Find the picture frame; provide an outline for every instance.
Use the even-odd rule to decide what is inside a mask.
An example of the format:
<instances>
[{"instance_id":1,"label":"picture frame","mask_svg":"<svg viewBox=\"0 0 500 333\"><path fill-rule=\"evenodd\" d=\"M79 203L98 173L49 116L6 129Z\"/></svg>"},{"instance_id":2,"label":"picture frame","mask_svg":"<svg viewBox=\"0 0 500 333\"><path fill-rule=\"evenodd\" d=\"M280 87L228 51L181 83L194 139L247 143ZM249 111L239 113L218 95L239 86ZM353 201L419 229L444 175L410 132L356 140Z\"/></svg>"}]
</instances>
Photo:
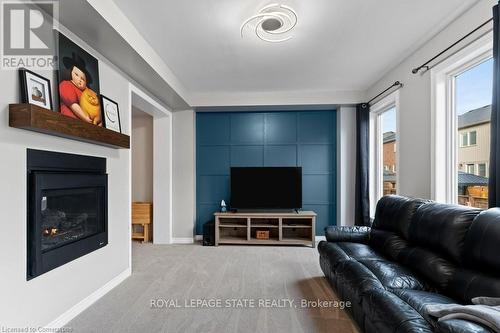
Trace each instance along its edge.
<instances>
[{"instance_id":1,"label":"picture frame","mask_svg":"<svg viewBox=\"0 0 500 333\"><path fill-rule=\"evenodd\" d=\"M100 95L100 102L102 107L103 119L103 126L108 129L112 130L116 132L121 133L121 123L118 103L105 96Z\"/></svg>"},{"instance_id":2,"label":"picture frame","mask_svg":"<svg viewBox=\"0 0 500 333\"><path fill-rule=\"evenodd\" d=\"M58 45L58 75L59 107L59 112L64 115L73 118L95 125L103 126L102 119L102 111L100 101L99 63L97 59L62 33L56 30Z\"/></svg>"},{"instance_id":3,"label":"picture frame","mask_svg":"<svg viewBox=\"0 0 500 333\"><path fill-rule=\"evenodd\" d=\"M35 105L51 110L53 110L51 83L50 79L44 77L31 71L24 68L19 69L20 86L20 90L21 103L27 103Z\"/></svg>"}]
</instances>

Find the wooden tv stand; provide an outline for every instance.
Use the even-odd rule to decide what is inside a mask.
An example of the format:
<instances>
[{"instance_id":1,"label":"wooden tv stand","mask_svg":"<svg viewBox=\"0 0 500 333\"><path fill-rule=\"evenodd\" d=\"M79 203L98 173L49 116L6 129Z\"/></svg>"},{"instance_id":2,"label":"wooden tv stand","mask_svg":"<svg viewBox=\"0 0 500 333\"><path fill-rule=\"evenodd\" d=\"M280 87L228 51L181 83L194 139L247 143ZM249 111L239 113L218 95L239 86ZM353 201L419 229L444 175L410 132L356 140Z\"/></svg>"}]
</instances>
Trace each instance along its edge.
<instances>
[{"instance_id":1,"label":"wooden tv stand","mask_svg":"<svg viewBox=\"0 0 500 333\"><path fill-rule=\"evenodd\" d=\"M238 212L214 213L215 219L215 245L226 244L244 244L267 245L304 245L315 247L315 231L316 213L312 211L302 211L298 212L287 212L283 213L273 212ZM269 231L269 239L256 239L256 230Z\"/></svg>"}]
</instances>

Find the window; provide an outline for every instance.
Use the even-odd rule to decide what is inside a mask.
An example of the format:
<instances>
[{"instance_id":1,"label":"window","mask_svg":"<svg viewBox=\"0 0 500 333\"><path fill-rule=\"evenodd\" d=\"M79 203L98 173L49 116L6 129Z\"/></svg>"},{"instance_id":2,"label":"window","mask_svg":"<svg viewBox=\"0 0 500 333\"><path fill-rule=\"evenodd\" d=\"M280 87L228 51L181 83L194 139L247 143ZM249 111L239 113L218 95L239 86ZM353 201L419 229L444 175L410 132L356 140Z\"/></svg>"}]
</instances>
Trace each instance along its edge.
<instances>
[{"instance_id":1,"label":"window","mask_svg":"<svg viewBox=\"0 0 500 333\"><path fill-rule=\"evenodd\" d=\"M469 146L472 146L477 144L477 133L476 131L472 131L468 133L469 139Z\"/></svg>"},{"instance_id":2,"label":"window","mask_svg":"<svg viewBox=\"0 0 500 333\"><path fill-rule=\"evenodd\" d=\"M454 112L457 119L457 131L461 131L466 126L468 131L462 135L467 138L466 143L458 148L456 165L467 164L466 173L477 177L468 177L457 169L457 204L471 206L479 208L488 208L488 180L486 176L486 164L475 162L479 160L488 160L490 152L489 145L490 138L489 125L491 110L492 73L493 59L487 58L474 63L467 67L457 75L453 77L455 91L454 102L455 108ZM481 144L477 143L479 134L481 138Z\"/></svg>"},{"instance_id":3,"label":"window","mask_svg":"<svg viewBox=\"0 0 500 333\"><path fill-rule=\"evenodd\" d=\"M370 118L370 155L370 202L376 202L383 196L393 194L397 194L397 188L398 153L396 148L398 136L397 119L398 91L382 100L371 107ZM373 217L375 205L371 205L373 210L372 215Z\"/></svg>"},{"instance_id":4,"label":"window","mask_svg":"<svg viewBox=\"0 0 500 333\"><path fill-rule=\"evenodd\" d=\"M471 132L460 133L460 147L464 147L475 146L477 143L477 131L469 131ZM462 122L459 121L459 127ZM475 110L470 110L473 111Z\"/></svg>"},{"instance_id":5,"label":"window","mask_svg":"<svg viewBox=\"0 0 500 333\"><path fill-rule=\"evenodd\" d=\"M471 174L475 174L475 165L473 164L467 164L467 173Z\"/></svg>"},{"instance_id":6,"label":"window","mask_svg":"<svg viewBox=\"0 0 500 333\"><path fill-rule=\"evenodd\" d=\"M482 164L478 164L478 175L482 177L486 177L487 175L486 167L486 163L480 163Z\"/></svg>"},{"instance_id":7,"label":"window","mask_svg":"<svg viewBox=\"0 0 500 333\"><path fill-rule=\"evenodd\" d=\"M490 149L490 126L492 91L493 76L492 43L492 34L488 33L442 62L431 70L431 78L433 90L432 100L432 132L433 136L432 149L432 198L438 201L471 206L484 209L488 207L488 168Z\"/></svg>"},{"instance_id":8,"label":"window","mask_svg":"<svg viewBox=\"0 0 500 333\"><path fill-rule=\"evenodd\" d=\"M461 147L467 147L468 145L468 137L467 133L463 133L459 136L461 136L461 141L460 139L461 145Z\"/></svg>"}]
</instances>

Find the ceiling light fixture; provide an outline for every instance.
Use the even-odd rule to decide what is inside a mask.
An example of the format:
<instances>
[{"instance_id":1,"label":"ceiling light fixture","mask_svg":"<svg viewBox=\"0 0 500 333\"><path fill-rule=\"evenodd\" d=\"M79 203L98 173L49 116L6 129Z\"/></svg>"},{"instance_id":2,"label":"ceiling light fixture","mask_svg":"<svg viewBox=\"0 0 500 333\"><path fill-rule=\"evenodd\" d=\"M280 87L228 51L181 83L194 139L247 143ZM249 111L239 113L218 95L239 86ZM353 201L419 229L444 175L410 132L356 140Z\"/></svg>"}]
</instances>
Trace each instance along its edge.
<instances>
[{"instance_id":1,"label":"ceiling light fixture","mask_svg":"<svg viewBox=\"0 0 500 333\"><path fill-rule=\"evenodd\" d=\"M243 37L244 30L246 27L253 30L257 36L257 37L266 42L277 43L286 41L292 38L290 35L284 36L288 33L296 26L298 19L298 15L291 7L280 4L271 4L264 7L256 14L244 21L240 28L241 37Z\"/></svg>"}]
</instances>

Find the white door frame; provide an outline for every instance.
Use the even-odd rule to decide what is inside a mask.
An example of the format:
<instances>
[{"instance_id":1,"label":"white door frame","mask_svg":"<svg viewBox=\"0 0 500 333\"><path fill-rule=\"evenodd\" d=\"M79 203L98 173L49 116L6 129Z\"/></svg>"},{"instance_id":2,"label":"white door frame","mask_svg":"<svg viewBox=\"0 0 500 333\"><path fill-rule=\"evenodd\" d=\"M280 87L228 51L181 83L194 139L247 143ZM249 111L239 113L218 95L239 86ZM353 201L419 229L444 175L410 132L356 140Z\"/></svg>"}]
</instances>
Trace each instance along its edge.
<instances>
[{"instance_id":1,"label":"white door frame","mask_svg":"<svg viewBox=\"0 0 500 333\"><path fill-rule=\"evenodd\" d=\"M129 84L129 94L130 116L132 113L132 107L134 106L147 113L153 117L153 244L172 244L172 211L173 207L172 203L173 193L172 141L173 137L172 130L172 112L163 106L147 94L142 90L132 84Z\"/></svg>"}]
</instances>

